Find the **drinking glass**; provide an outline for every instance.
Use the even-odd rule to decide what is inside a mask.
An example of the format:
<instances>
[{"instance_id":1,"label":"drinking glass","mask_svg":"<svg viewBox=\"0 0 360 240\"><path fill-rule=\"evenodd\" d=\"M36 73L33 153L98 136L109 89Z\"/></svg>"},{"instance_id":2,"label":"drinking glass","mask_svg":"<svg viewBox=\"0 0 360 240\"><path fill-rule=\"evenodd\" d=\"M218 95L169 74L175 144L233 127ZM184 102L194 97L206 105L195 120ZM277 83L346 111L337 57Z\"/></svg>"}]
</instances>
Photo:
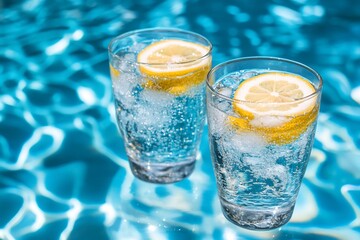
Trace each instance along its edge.
<instances>
[{"instance_id":1,"label":"drinking glass","mask_svg":"<svg viewBox=\"0 0 360 240\"><path fill-rule=\"evenodd\" d=\"M285 59L270 57L250 57L232 60L221 64L213 68L208 75L207 84L207 106L211 155L217 184L219 198L224 216L233 223L244 228L255 230L277 228L288 222L292 215L296 200L307 165L313 144L322 88L322 80L319 74L310 68L300 63ZM253 101L234 99L234 95L243 95L244 83L254 81L254 77L265 73L272 73L267 76L280 76L283 80L271 83L286 94L293 86L284 87L288 77L310 89L314 89L311 93L287 102L277 102L265 100ZM254 97L261 98L261 90L255 87L246 90L255 92ZM261 114L253 115L242 109L260 109ZM293 113L287 115L277 113L289 108L294 110L285 110ZM262 87L267 88L264 82ZM276 97L277 93L271 93ZM278 79L269 79L274 81Z\"/></svg>"},{"instance_id":2,"label":"drinking glass","mask_svg":"<svg viewBox=\"0 0 360 240\"><path fill-rule=\"evenodd\" d=\"M199 156L199 145L205 118L205 82L206 76L211 67L211 53L212 47L210 42L199 34L178 29L153 28L133 31L121 35L113 39L108 47L112 82L118 128L125 144L126 151L132 172L136 177L148 182L159 183L170 183L179 181L190 175L194 168L196 160ZM172 40L195 44L207 50L202 55L187 61L182 61L178 55L181 48L170 49L169 53L174 62L145 62L139 59L139 53L151 45L161 43L166 44L165 40Z\"/></svg>"}]
</instances>

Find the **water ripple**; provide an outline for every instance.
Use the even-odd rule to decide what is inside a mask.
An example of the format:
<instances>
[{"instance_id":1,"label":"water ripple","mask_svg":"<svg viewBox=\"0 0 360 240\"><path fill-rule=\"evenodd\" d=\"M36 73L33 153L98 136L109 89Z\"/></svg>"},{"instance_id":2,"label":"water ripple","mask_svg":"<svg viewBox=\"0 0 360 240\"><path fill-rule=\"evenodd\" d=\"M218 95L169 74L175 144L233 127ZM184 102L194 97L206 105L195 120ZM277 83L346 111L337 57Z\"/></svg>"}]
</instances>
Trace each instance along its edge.
<instances>
[{"instance_id":1,"label":"water ripple","mask_svg":"<svg viewBox=\"0 0 360 240\"><path fill-rule=\"evenodd\" d=\"M355 1L318 1L306 0L278 1L258 0L255 5L245 1L228 0L224 1L189 0L163 1L82 1L72 0L64 1L0 1L0 157L0 239L12 240L53 239L293 239L359 239L360 199L360 128L360 41L360 3ZM202 155L191 177L179 183L168 185L155 185L138 181L130 172L122 140L117 129L108 66L107 46L111 38L130 30L159 26L179 27L197 32L207 37L214 45L214 65L232 58L256 55L268 55L289 58L302 62L318 70L324 80L323 98L314 147L294 215L289 224L278 230L263 232L252 232L234 226L223 217L218 201L205 130L201 146Z\"/></svg>"}]
</instances>

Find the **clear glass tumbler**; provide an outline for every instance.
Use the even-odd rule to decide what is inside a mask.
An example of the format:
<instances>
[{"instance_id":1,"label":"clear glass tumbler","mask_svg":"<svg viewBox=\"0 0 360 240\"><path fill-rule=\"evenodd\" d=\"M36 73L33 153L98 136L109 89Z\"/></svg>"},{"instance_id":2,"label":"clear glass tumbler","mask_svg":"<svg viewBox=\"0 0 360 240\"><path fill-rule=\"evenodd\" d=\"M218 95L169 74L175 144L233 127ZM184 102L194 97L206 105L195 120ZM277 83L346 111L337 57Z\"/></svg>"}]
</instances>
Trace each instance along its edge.
<instances>
[{"instance_id":1,"label":"clear glass tumbler","mask_svg":"<svg viewBox=\"0 0 360 240\"><path fill-rule=\"evenodd\" d=\"M223 63L213 68L208 75L207 84L207 106L211 154L221 206L225 217L232 222L241 227L254 230L262 230L277 228L288 222L292 215L295 203L308 162L314 139L317 117L319 111L322 85L322 80L319 74L310 68L300 63L285 59L269 57L250 57L237 59Z\"/></svg>"},{"instance_id":2,"label":"clear glass tumbler","mask_svg":"<svg viewBox=\"0 0 360 240\"><path fill-rule=\"evenodd\" d=\"M113 39L109 45L110 70L112 79L117 121L119 129L124 141L127 154L133 174L138 178L148 182L159 183L170 183L180 181L191 174L195 166L195 162L199 155L199 144L204 125L205 111L205 84L206 76L211 67L211 55L212 47L209 41L196 33L175 29L154 28L128 32Z\"/></svg>"}]
</instances>

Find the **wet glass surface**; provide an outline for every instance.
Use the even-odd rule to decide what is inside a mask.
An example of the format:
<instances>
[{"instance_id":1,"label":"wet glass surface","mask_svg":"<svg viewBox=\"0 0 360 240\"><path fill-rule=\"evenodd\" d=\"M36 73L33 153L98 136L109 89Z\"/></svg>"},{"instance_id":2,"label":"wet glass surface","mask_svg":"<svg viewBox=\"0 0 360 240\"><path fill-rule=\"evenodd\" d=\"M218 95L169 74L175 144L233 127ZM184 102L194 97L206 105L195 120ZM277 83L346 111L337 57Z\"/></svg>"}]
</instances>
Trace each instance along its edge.
<instances>
[{"instance_id":1,"label":"wet glass surface","mask_svg":"<svg viewBox=\"0 0 360 240\"><path fill-rule=\"evenodd\" d=\"M0 0L0 239L207 239L360 239L360 1L295 0L221 1L200 0L130 1L86 1ZM207 129L204 133L201 147L202 155L191 177L179 183L168 185L149 184L135 179L130 171L115 119L107 52L107 46L111 38L130 30L156 26L181 28L197 32L208 38L214 44L213 65L233 58L257 55L268 55L289 58L311 66L323 76L324 88L315 144L299 196L294 215L288 224L278 230L258 232L244 230L229 223L221 214L208 148Z\"/></svg>"}]
</instances>

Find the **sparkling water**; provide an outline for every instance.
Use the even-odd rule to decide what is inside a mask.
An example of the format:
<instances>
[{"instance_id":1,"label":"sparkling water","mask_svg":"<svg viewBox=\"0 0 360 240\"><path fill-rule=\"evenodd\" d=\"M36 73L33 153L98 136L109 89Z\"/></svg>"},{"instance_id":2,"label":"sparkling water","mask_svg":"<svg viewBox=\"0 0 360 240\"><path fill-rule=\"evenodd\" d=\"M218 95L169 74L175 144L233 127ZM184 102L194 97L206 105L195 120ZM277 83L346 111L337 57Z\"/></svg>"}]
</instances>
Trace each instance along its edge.
<instances>
[{"instance_id":1,"label":"sparkling water","mask_svg":"<svg viewBox=\"0 0 360 240\"><path fill-rule=\"evenodd\" d=\"M199 149L200 138L204 124L205 106L205 92L203 83L199 85L191 87L184 93L180 95L169 93L165 91L151 89L144 87L145 83L148 79L139 73L136 66L131 65L131 60L135 57L128 54L122 58L119 62L115 61L112 67L119 70L119 74L113 74L113 85L115 100L116 113L119 128L125 142L127 154L129 158L131 167L134 174L141 179L151 182L164 183L178 181L189 175L193 171L195 162ZM129 71L134 68L133 72Z\"/></svg>"},{"instance_id":2,"label":"sparkling water","mask_svg":"<svg viewBox=\"0 0 360 240\"><path fill-rule=\"evenodd\" d=\"M208 95L208 116L210 131L211 152L216 175L220 199L224 214L230 221L249 229L266 229L275 228L284 224L290 219L312 147L316 122L315 120L297 140L285 145L269 143L258 133L254 131L248 132L238 131L229 123L228 116L240 117L233 110L231 102L223 99ZM239 72L228 75L216 83L213 87L215 91L231 99L239 84L245 79L263 72L261 70Z\"/></svg>"}]
</instances>

